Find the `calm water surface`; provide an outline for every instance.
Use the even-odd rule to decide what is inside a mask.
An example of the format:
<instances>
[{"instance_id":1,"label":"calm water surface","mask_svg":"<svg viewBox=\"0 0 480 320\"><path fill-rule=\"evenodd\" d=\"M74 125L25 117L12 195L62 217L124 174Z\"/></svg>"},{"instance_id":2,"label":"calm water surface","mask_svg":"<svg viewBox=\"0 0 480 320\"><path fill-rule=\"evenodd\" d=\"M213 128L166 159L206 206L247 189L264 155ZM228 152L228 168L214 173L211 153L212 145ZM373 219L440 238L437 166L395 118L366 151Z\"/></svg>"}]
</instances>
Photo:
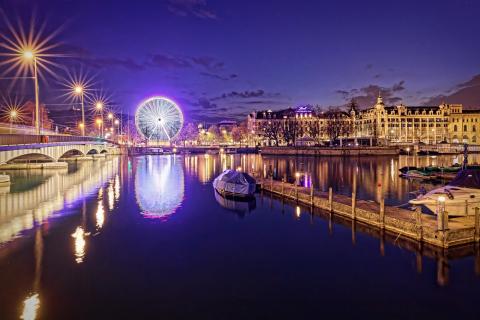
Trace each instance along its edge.
<instances>
[{"instance_id":1,"label":"calm water surface","mask_svg":"<svg viewBox=\"0 0 480 320\"><path fill-rule=\"evenodd\" d=\"M437 157L315 158L262 157L258 155L117 157L75 164L63 171L11 171L12 186L0 190L0 319L174 318L243 319L276 318L414 318L423 317L475 319L480 317L480 256L478 248L468 247L446 253L435 251L322 212L309 210L267 195L257 194L253 202L237 202L223 199L214 193L210 181L225 168L241 168L261 175L292 180L295 172L302 172L302 183L324 190L333 185L335 192L350 194L354 183L360 198L378 200L383 189L388 204L399 205L409 201L409 192L418 189L421 184L398 178L398 169L405 165L448 165L454 161L452 156Z\"/></svg>"}]
</instances>

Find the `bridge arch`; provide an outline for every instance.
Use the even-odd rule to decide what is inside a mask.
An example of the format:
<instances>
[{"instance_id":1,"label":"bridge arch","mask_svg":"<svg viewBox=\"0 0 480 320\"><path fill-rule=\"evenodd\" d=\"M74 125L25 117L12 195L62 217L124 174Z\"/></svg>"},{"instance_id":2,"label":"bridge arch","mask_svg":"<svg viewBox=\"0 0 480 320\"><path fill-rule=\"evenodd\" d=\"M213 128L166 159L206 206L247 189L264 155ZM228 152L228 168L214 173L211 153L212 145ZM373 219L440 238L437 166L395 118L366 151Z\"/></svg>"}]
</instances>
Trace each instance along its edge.
<instances>
[{"instance_id":1,"label":"bridge arch","mask_svg":"<svg viewBox=\"0 0 480 320\"><path fill-rule=\"evenodd\" d=\"M56 159L48 155L41 153L26 153L28 154L23 154L12 158L5 163L11 164L16 163L28 163L35 162L39 163L50 162L54 162L57 160Z\"/></svg>"},{"instance_id":2,"label":"bridge arch","mask_svg":"<svg viewBox=\"0 0 480 320\"><path fill-rule=\"evenodd\" d=\"M94 148L95 149L90 149L86 154L88 155L99 154L99 151L98 150Z\"/></svg>"},{"instance_id":3,"label":"bridge arch","mask_svg":"<svg viewBox=\"0 0 480 320\"><path fill-rule=\"evenodd\" d=\"M66 159L80 156L84 156L85 155L84 152L78 149L74 148L71 149L63 153L59 158L60 159Z\"/></svg>"}]
</instances>

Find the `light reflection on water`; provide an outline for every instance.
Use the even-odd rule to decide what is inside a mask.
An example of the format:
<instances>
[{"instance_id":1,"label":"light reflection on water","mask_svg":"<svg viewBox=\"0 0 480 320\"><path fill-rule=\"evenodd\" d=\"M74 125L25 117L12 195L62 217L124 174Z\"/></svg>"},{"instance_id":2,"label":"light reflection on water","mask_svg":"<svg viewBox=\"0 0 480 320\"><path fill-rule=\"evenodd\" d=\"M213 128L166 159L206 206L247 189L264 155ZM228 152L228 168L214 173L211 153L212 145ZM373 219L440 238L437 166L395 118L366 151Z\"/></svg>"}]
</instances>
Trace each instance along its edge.
<instances>
[{"instance_id":1,"label":"light reflection on water","mask_svg":"<svg viewBox=\"0 0 480 320\"><path fill-rule=\"evenodd\" d=\"M149 218L160 218L165 222L158 225L168 228L171 221L182 221L189 198L198 193L201 197L196 207L206 211L198 214L200 222L207 221L203 226L213 234L208 225L218 208L233 211L252 227L267 217L273 220L264 220L272 225L260 230L271 234L261 234L262 246L267 246L272 233L283 232L279 225L286 229L284 211L290 212L296 227L289 225L288 242L296 243L296 238L303 236L294 231L307 219L313 220L312 212L299 205L279 204L267 196L259 196L251 202L238 202L226 199L214 193L209 184L222 170L240 167L245 171L280 179L285 177L291 181L296 172L302 172L302 184L324 190L332 185L337 192L348 194L356 183L360 195L367 199L378 199L384 191L390 203L403 203L408 197L408 191L415 189L420 184L399 178L398 169L407 165L449 165L454 161L454 156L430 157L413 157L315 158L271 157L256 155L224 155L153 156L130 158L113 158L96 162L79 163L77 168L68 173L48 172L39 176L42 183L29 185L23 190L18 184L14 193L0 194L0 242L7 248L33 228L35 232L34 241L35 255L34 284L25 289L21 298L15 299L14 304L18 307L17 318L34 319L40 314L46 299L43 290L48 291L48 282L40 284L42 272L43 238L49 235L40 227L52 217L68 212L75 213L68 217L73 222L55 232L66 234L68 248L68 260L74 267L63 261L57 263L72 272L86 267L93 268L99 257L104 261L100 251L108 258L116 257L116 253L129 249L124 244L112 243L100 246L98 242L105 235L113 236L115 229L109 228L116 219L139 218L122 229L123 235L114 239L120 241L138 228L154 224ZM449 285L448 269L452 259L432 251L425 252L408 244L404 247L416 252L416 269L428 268L428 262L421 261L424 254L436 262L436 273L432 278L440 285ZM336 221L330 215L328 222L328 231L333 234L334 225L340 225L337 238L329 242L330 246L342 245L346 222ZM293 251L289 259L301 261L303 255L311 254L310 259L316 259L320 255L328 255L328 249L314 254L316 248L309 252L301 250L298 257ZM361 227L353 224L347 231L353 245L367 241L358 239ZM371 233L368 241L380 239L380 252L385 255L385 236ZM169 258L169 246L162 251L144 250L161 257ZM209 257L209 252L216 252L205 243L205 258L215 259L215 255ZM182 232L183 224L177 229L167 229L172 237ZM130 251L131 259L140 265L142 257ZM134 248L146 248L146 242L137 243L133 241L130 245ZM186 257L192 254L180 244L178 248ZM200 190L186 191L187 181ZM473 154L470 163L478 161L478 156ZM124 208L117 205L128 196L128 202L123 202ZM359 247L356 252L366 251L371 248ZM270 250L278 250L277 244L272 244ZM223 214L221 222L229 225ZM179 269L190 270L190 264ZM55 223L49 224L48 228L55 229ZM250 257L242 250L240 256ZM320 230L318 236L322 238L324 230ZM235 245L233 239L229 239L229 245ZM109 267L122 268L114 263ZM323 246L320 242L311 246ZM173 252L176 244L170 244ZM250 246L248 251L257 252ZM198 185L209 192L204 193ZM199 270L198 278L204 276ZM344 254L352 255L347 249ZM105 253L104 248L113 251ZM149 276L154 277L154 273L150 271ZM89 281L94 282L92 274ZM274 266L278 271L281 266ZM200 236L196 241L202 241Z\"/></svg>"},{"instance_id":2,"label":"light reflection on water","mask_svg":"<svg viewBox=\"0 0 480 320\"><path fill-rule=\"evenodd\" d=\"M154 218L165 219L170 215L181 205L184 195L184 175L182 163L182 158L179 156L168 156L164 157L152 156L146 156L146 157L134 159L135 191L137 202L144 216L148 218Z\"/></svg>"}]
</instances>

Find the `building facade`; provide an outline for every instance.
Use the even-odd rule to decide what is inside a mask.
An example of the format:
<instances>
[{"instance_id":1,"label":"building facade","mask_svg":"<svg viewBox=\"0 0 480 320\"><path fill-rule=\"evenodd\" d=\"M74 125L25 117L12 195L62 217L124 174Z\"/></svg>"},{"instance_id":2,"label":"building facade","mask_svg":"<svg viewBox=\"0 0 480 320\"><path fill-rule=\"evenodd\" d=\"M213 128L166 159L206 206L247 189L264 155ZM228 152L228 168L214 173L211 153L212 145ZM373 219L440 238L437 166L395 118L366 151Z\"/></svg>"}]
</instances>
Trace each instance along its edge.
<instances>
[{"instance_id":1,"label":"building facade","mask_svg":"<svg viewBox=\"0 0 480 320\"><path fill-rule=\"evenodd\" d=\"M252 113L247 117L248 128L257 144L264 145L295 145L297 139L308 137L316 140L318 144L332 143L341 145L345 143L354 144L373 144L382 145L422 143L426 144L449 143L459 143L480 144L479 128L480 124L480 110L463 110L462 104L442 104L438 106L406 106L402 104L394 106L386 106L379 94L375 105L364 110L358 110L353 101L347 110L336 110L322 111L309 106L305 106L278 111L270 110ZM295 133L295 139L290 137ZM295 126L295 130L288 129Z\"/></svg>"}]
</instances>

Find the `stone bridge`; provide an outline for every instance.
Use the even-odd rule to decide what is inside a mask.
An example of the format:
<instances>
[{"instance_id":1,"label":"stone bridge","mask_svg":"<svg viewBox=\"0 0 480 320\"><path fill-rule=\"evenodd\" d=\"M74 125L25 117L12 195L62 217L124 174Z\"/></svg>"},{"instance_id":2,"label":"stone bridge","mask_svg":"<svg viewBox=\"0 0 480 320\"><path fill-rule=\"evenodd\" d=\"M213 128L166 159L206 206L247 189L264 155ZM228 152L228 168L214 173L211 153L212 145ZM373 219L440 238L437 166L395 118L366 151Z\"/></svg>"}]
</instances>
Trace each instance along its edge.
<instances>
[{"instance_id":1,"label":"stone bridge","mask_svg":"<svg viewBox=\"0 0 480 320\"><path fill-rule=\"evenodd\" d=\"M102 141L97 142L93 141L84 142L78 141L73 141L69 142L36 143L32 144L12 145L0 145L0 169L15 169L38 168L45 168L49 167L54 168L65 167L66 163L58 163L58 161L73 159L91 159L99 157L105 157L106 154L118 154L119 150L118 146Z\"/></svg>"}]
</instances>

